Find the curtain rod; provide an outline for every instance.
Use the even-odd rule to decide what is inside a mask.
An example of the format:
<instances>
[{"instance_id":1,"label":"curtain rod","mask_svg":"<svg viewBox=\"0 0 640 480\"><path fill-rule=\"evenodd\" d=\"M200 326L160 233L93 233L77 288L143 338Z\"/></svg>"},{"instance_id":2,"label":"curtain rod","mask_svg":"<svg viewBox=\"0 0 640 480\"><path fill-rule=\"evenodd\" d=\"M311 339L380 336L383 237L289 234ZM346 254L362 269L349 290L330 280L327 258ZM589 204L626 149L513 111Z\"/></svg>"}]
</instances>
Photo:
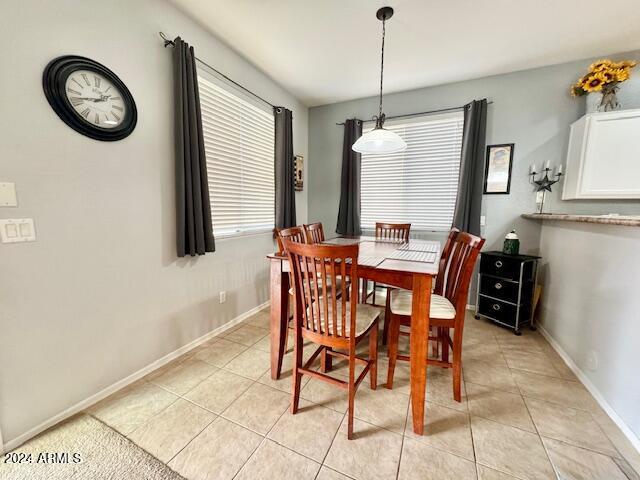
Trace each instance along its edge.
<instances>
[{"instance_id":1,"label":"curtain rod","mask_svg":"<svg viewBox=\"0 0 640 480\"><path fill-rule=\"evenodd\" d=\"M273 108L281 108L274 105L252 91L233 80L218 70L208 64L199 58L195 57L197 61L203 64L221 76L226 80L258 99L267 104ZM175 42L167 38L164 33L160 31L159 34L162 39L163 39L165 48L169 46L175 46Z\"/></svg>"},{"instance_id":2,"label":"curtain rod","mask_svg":"<svg viewBox=\"0 0 640 480\"><path fill-rule=\"evenodd\" d=\"M419 112L407 114L391 116L388 116L384 119L387 120L398 118L404 118L416 116L433 114L461 110L468 107L464 104L463 106L453 107L435 110ZM336 123L336 125L345 125L345 121L340 123ZM486 105L490 105L494 103L493 101L489 101ZM372 120L365 120L362 122L370 121L374 121Z\"/></svg>"}]
</instances>

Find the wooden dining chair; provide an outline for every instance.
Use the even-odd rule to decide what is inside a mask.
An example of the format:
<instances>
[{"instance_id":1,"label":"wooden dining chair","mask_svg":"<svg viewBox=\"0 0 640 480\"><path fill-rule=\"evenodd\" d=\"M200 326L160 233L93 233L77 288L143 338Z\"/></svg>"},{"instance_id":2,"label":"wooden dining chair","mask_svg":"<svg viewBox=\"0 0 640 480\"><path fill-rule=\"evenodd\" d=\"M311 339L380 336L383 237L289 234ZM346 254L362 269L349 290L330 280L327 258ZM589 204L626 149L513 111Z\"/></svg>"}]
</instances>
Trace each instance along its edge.
<instances>
[{"instance_id":1,"label":"wooden dining chair","mask_svg":"<svg viewBox=\"0 0 640 480\"><path fill-rule=\"evenodd\" d=\"M321 243L325 241L323 226L321 222L315 222L317 223L308 224L304 225L304 230L306 237L306 242L310 244L316 243Z\"/></svg>"},{"instance_id":2,"label":"wooden dining chair","mask_svg":"<svg viewBox=\"0 0 640 480\"><path fill-rule=\"evenodd\" d=\"M375 229L375 239L381 241L400 242L408 242L409 240L411 225L410 223L398 224L376 222ZM374 280L372 296L373 294L372 305L376 306L376 294L378 286L388 288L386 285L379 285ZM368 281L364 281L363 286L365 298L368 298Z\"/></svg>"},{"instance_id":3,"label":"wooden dining chair","mask_svg":"<svg viewBox=\"0 0 640 480\"><path fill-rule=\"evenodd\" d=\"M389 223L382 223L376 222L375 229L375 236L376 240L384 240L402 242L408 242L410 234L411 224L409 223L399 223L395 224Z\"/></svg>"},{"instance_id":4,"label":"wooden dining chair","mask_svg":"<svg viewBox=\"0 0 640 480\"><path fill-rule=\"evenodd\" d=\"M457 227L452 227L443 246L439 263L439 267L434 289L434 293L442 295L441 288L444 281L446 267L448 263L454 241L457 235L460 231ZM382 343L386 346L389 327L389 318L385 316L384 322ZM434 354L438 354L438 342L436 342L435 347ZM387 294L388 298L390 294L390 290L394 287L389 287ZM438 332L439 338L441 332Z\"/></svg>"},{"instance_id":5,"label":"wooden dining chair","mask_svg":"<svg viewBox=\"0 0 640 480\"><path fill-rule=\"evenodd\" d=\"M305 227L296 226L284 229L276 229L276 236L280 255L285 255L283 240L287 239L297 243L316 243L308 241L309 237L306 233ZM287 336L285 340L285 353L288 349L289 341L289 330L293 330L290 324L287 332ZM336 278L339 295L341 291L342 277ZM287 314L290 322L294 316L288 312L292 310L288 307ZM326 361L329 365L331 360L327 361L326 356L323 356L323 369ZM293 286L289 290L289 294L293 299ZM350 289L350 282L346 281L347 289ZM290 273L290 285L294 285L292 279ZM321 287L323 281L319 279L320 287ZM322 224L320 224L320 230L322 230Z\"/></svg>"},{"instance_id":6,"label":"wooden dining chair","mask_svg":"<svg viewBox=\"0 0 640 480\"><path fill-rule=\"evenodd\" d=\"M350 278L355 282L358 278L358 260L359 245L305 245L284 239L283 244L288 256L291 268L295 300L294 305L294 352L292 401L291 412L295 415L298 411L302 375L306 375L322 380L346 390L348 394L348 439L353 439L353 421L355 394L362 380L369 374L371 389L377 389L377 341L379 309L365 304L358 304L358 292L354 289L347 296L346 284L342 281L341 292L338 296L337 277ZM311 365L320 354L347 359L349 373L346 381L312 369ZM304 339L314 343L319 346L306 362L302 364ZM356 347L368 334L369 338L368 359L356 355ZM356 377L356 364L364 365L362 372Z\"/></svg>"},{"instance_id":7,"label":"wooden dining chair","mask_svg":"<svg viewBox=\"0 0 640 480\"><path fill-rule=\"evenodd\" d=\"M460 231L457 227L452 227L448 235L442 250L440 259L438 273L435 280L434 294L442 295L443 288L446 273L455 239ZM434 356L438 356L440 353L440 345L444 344L445 327L434 327L437 333L436 332L437 339L434 344ZM442 361L448 361L449 348L443 348L442 353Z\"/></svg>"},{"instance_id":8,"label":"wooden dining chair","mask_svg":"<svg viewBox=\"0 0 640 480\"><path fill-rule=\"evenodd\" d=\"M461 232L454 237L444 280L442 284L441 294L431 294L430 311L430 325L442 329L443 353L451 347L453 351L453 360L435 359L427 359L427 365L435 365L453 370L453 396L456 401L461 402L461 374L462 338L470 280L476 260L485 240L467 233ZM412 293L405 290L392 290L388 298L386 314L390 320L388 336L388 348L389 362L387 388L392 388L395 365L397 360L409 360L409 356L398 355L398 343L400 334L411 334L407 332L400 332L400 325L411 326ZM450 329L454 329L453 340L450 336Z\"/></svg>"},{"instance_id":9,"label":"wooden dining chair","mask_svg":"<svg viewBox=\"0 0 640 480\"><path fill-rule=\"evenodd\" d=\"M289 239L295 242L302 243L306 243L306 236L303 227L297 226L287 228L276 228L276 238L278 246L278 252L281 256L285 254L284 250L283 239Z\"/></svg>"}]
</instances>

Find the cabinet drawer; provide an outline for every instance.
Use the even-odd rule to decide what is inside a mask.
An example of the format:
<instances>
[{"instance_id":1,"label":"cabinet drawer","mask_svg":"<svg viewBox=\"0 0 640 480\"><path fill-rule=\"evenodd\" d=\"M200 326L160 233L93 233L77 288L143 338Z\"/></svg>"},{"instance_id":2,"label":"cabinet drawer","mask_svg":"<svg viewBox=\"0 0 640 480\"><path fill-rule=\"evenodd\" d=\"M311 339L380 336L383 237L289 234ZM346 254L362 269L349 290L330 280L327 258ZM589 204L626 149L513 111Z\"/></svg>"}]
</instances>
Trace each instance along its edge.
<instances>
[{"instance_id":1,"label":"cabinet drawer","mask_svg":"<svg viewBox=\"0 0 640 480\"><path fill-rule=\"evenodd\" d=\"M479 298L478 313L506 324L515 327L516 321L517 306L502 301L480 296ZM530 309L527 305L522 305L520 311L520 324L528 322Z\"/></svg>"},{"instance_id":2,"label":"cabinet drawer","mask_svg":"<svg viewBox=\"0 0 640 480\"><path fill-rule=\"evenodd\" d=\"M499 278L485 275L481 275L480 282L480 293L486 295L513 303L517 303L519 284L514 282Z\"/></svg>"},{"instance_id":3,"label":"cabinet drawer","mask_svg":"<svg viewBox=\"0 0 640 480\"><path fill-rule=\"evenodd\" d=\"M480 273L486 274L518 281L520 276L520 267L521 263L518 259L506 257L500 257L488 255L482 255L480 265Z\"/></svg>"}]
</instances>

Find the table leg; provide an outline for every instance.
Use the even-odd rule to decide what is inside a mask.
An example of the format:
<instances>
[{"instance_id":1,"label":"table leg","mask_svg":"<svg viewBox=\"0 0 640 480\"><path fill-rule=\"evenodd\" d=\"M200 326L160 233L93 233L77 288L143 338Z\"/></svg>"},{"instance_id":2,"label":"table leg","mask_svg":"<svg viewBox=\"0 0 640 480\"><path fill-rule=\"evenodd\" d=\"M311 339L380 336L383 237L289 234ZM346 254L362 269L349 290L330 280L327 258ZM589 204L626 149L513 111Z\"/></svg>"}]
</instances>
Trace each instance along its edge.
<instances>
[{"instance_id":1,"label":"table leg","mask_svg":"<svg viewBox=\"0 0 640 480\"><path fill-rule=\"evenodd\" d=\"M271 302L270 333L270 346L271 378L275 380L279 379L281 371L283 358L285 353L285 347L287 335L288 322L289 288L289 274L282 271L282 260L271 260L270 282Z\"/></svg>"},{"instance_id":2,"label":"table leg","mask_svg":"<svg viewBox=\"0 0 640 480\"><path fill-rule=\"evenodd\" d=\"M427 367L426 362L428 351L429 318L432 280L431 275L413 274L413 292L410 343L410 367L411 399L413 423L413 431L420 436L424 433L424 408L427 374Z\"/></svg>"}]
</instances>

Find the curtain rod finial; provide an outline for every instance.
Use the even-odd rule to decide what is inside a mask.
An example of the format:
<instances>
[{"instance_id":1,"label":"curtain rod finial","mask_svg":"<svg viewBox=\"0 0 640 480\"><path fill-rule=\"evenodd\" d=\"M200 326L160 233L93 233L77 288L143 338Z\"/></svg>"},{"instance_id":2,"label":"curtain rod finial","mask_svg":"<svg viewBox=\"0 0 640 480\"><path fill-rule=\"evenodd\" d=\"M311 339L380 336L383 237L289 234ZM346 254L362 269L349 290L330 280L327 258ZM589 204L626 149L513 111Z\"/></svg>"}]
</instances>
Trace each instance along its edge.
<instances>
[{"instance_id":1,"label":"curtain rod finial","mask_svg":"<svg viewBox=\"0 0 640 480\"><path fill-rule=\"evenodd\" d=\"M165 49L166 47L171 45L171 46L175 45L173 41L168 39L162 31L159 32L160 37L164 40L164 45Z\"/></svg>"}]
</instances>

